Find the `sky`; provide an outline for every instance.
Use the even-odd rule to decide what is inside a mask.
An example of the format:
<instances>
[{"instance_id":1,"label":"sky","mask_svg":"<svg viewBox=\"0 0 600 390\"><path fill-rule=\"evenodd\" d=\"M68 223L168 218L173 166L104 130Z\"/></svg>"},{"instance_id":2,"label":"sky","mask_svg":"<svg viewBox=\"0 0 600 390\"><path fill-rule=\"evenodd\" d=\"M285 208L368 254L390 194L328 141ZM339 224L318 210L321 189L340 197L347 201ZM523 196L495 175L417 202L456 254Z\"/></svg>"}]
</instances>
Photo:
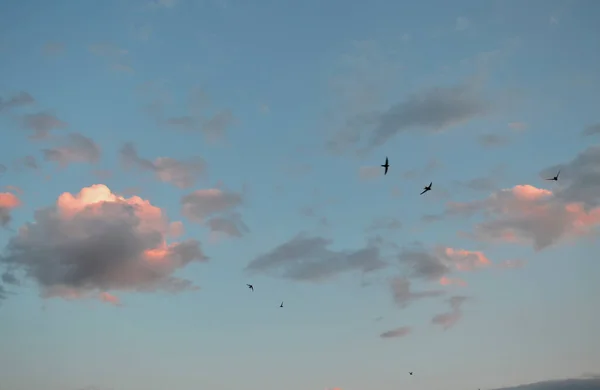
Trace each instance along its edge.
<instances>
[{"instance_id":1,"label":"sky","mask_svg":"<svg viewBox=\"0 0 600 390\"><path fill-rule=\"evenodd\" d=\"M420 1L155 0L53 1L4 1L0 7L0 385L2 390L322 389L332 390L457 389L600 390L600 310L595 297L600 296L600 230L600 49L600 2L592 0ZM381 166L388 157L390 166L386 176ZM432 181L432 191L419 194Z\"/></svg>"}]
</instances>

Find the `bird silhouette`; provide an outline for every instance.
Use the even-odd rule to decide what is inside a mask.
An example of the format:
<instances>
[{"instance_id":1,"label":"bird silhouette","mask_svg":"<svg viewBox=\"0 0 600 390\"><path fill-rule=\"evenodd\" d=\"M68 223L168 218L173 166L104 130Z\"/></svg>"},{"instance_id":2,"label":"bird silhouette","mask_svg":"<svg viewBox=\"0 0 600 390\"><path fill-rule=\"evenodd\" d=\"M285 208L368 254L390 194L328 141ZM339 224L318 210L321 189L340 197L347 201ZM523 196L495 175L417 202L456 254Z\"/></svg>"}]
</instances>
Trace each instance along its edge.
<instances>
[{"instance_id":1,"label":"bird silhouette","mask_svg":"<svg viewBox=\"0 0 600 390\"><path fill-rule=\"evenodd\" d=\"M253 285L249 284L247 284L247 287L253 291L254 291L254 289Z\"/></svg>"},{"instance_id":2,"label":"bird silhouette","mask_svg":"<svg viewBox=\"0 0 600 390\"><path fill-rule=\"evenodd\" d=\"M388 171L389 165L389 161L387 155L386 158L385 164L384 164L380 166L385 168L384 175L386 175Z\"/></svg>"},{"instance_id":3,"label":"bird silhouette","mask_svg":"<svg viewBox=\"0 0 600 390\"><path fill-rule=\"evenodd\" d=\"M424 190L419 194L422 195L427 192L430 191L431 191L432 187L432 182L430 182L429 186L424 187Z\"/></svg>"},{"instance_id":4,"label":"bird silhouette","mask_svg":"<svg viewBox=\"0 0 600 390\"><path fill-rule=\"evenodd\" d=\"M412 377L413 373L414 372L409 372L409 376L410 374Z\"/></svg>"},{"instance_id":5,"label":"bird silhouette","mask_svg":"<svg viewBox=\"0 0 600 390\"><path fill-rule=\"evenodd\" d=\"M553 181L558 181L558 178L560 174L560 169L557 174L554 177L546 179L546 180Z\"/></svg>"},{"instance_id":6,"label":"bird silhouette","mask_svg":"<svg viewBox=\"0 0 600 390\"><path fill-rule=\"evenodd\" d=\"M280 306L280 308L283 308L283 300Z\"/></svg>"}]
</instances>

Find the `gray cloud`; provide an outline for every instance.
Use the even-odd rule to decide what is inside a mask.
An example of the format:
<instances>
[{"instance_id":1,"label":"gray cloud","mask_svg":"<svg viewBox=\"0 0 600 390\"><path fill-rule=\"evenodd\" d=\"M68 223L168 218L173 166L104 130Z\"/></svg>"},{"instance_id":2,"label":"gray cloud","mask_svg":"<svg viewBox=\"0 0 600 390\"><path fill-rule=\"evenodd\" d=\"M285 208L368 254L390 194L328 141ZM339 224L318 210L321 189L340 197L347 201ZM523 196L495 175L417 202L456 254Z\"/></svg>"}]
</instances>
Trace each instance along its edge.
<instances>
[{"instance_id":1,"label":"gray cloud","mask_svg":"<svg viewBox=\"0 0 600 390\"><path fill-rule=\"evenodd\" d=\"M0 285L0 301L6 299L8 294L3 285L1 283Z\"/></svg>"},{"instance_id":2,"label":"gray cloud","mask_svg":"<svg viewBox=\"0 0 600 390\"><path fill-rule=\"evenodd\" d=\"M399 133L416 129L432 132L437 132L456 125L467 122L479 116L486 114L489 109L489 105L480 95L476 84L472 82L453 86L432 88L410 96L406 101L397 104L384 111L358 114L348 120L344 129L340 132L327 145L334 150L347 145L357 144L365 136L367 140L367 147L372 148L382 145Z\"/></svg>"},{"instance_id":3,"label":"gray cloud","mask_svg":"<svg viewBox=\"0 0 600 390\"><path fill-rule=\"evenodd\" d=\"M411 276L428 280L437 280L451 272L451 269L449 265L445 263L442 259L421 249L404 249L398 256L400 263L409 267Z\"/></svg>"},{"instance_id":4,"label":"gray cloud","mask_svg":"<svg viewBox=\"0 0 600 390\"><path fill-rule=\"evenodd\" d=\"M5 271L2 275L2 281L6 284L19 285L20 283L18 279L16 278L14 274L9 272L10 271Z\"/></svg>"},{"instance_id":5,"label":"gray cloud","mask_svg":"<svg viewBox=\"0 0 600 390\"><path fill-rule=\"evenodd\" d=\"M242 221L240 213L232 213L225 216L214 217L208 220L206 224L212 232L217 233L221 233L231 237L241 237L249 232L249 229L246 224Z\"/></svg>"},{"instance_id":6,"label":"gray cloud","mask_svg":"<svg viewBox=\"0 0 600 390\"><path fill-rule=\"evenodd\" d=\"M361 249L345 251L335 251L327 248L332 244L332 240L319 237L310 237L304 234L299 234L290 240L253 259L246 268L247 272L272 273L281 277L299 281L305 281L316 282L331 278L343 273L355 270L367 273L383 268L387 265L381 256L379 248L374 243L369 243Z\"/></svg>"},{"instance_id":7,"label":"gray cloud","mask_svg":"<svg viewBox=\"0 0 600 390\"><path fill-rule=\"evenodd\" d=\"M484 134L477 137L477 142L484 147L489 148L503 146L507 145L510 141L508 137L500 135L494 134Z\"/></svg>"},{"instance_id":8,"label":"gray cloud","mask_svg":"<svg viewBox=\"0 0 600 390\"><path fill-rule=\"evenodd\" d=\"M411 291L411 283L409 279L401 277L395 277L390 282L390 286L394 302L401 308L406 308L411 303L417 300L428 298L437 297L443 295L445 291L437 290L428 290L415 292Z\"/></svg>"},{"instance_id":9,"label":"gray cloud","mask_svg":"<svg viewBox=\"0 0 600 390\"><path fill-rule=\"evenodd\" d=\"M595 377L587 378L581 378L563 379L543 381L515 386L499 388L493 390L567 390L600 390L600 375Z\"/></svg>"},{"instance_id":10,"label":"gray cloud","mask_svg":"<svg viewBox=\"0 0 600 390\"><path fill-rule=\"evenodd\" d=\"M198 157L182 161L166 157L160 157L152 161L140 157L133 143L127 142L120 150L120 156L122 165L127 168L135 167L142 170L153 172L157 178L161 181L172 184L180 188L188 188L194 185L198 179L204 175L206 171L206 164L204 160Z\"/></svg>"},{"instance_id":11,"label":"gray cloud","mask_svg":"<svg viewBox=\"0 0 600 390\"><path fill-rule=\"evenodd\" d=\"M469 298L462 296L451 296L447 301L451 309L447 312L439 314L433 317L431 321L433 324L442 326L443 329L446 330L454 326L463 315L461 308L462 304Z\"/></svg>"},{"instance_id":12,"label":"gray cloud","mask_svg":"<svg viewBox=\"0 0 600 390\"><path fill-rule=\"evenodd\" d=\"M233 192L229 192L218 189L207 189L203 190L198 190L181 198L182 214L191 220L197 222L202 222L208 217L212 215L227 212L241 205L243 201L241 194Z\"/></svg>"},{"instance_id":13,"label":"gray cloud","mask_svg":"<svg viewBox=\"0 0 600 390\"><path fill-rule=\"evenodd\" d=\"M18 159L14 162L15 167L19 170L20 170L24 168L35 170L39 170L39 166L34 156L29 155Z\"/></svg>"},{"instance_id":14,"label":"gray cloud","mask_svg":"<svg viewBox=\"0 0 600 390\"><path fill-rule=\"evenodd\" d=\"M55 162L64 167L71 163L78 163L76 162L94 164L99 161L101 154L101 149L92 139L78 133L72 133L62 138L62 145L55 148L47 149L42 150L45 160ZM35 164L35 160L27 162Z\"/></svg>"},{"instance_id":15,"label":"gray cloud","mask_svg":"<svg viewBox=\"0 0 600 390\"><path fill-rule=\"evenodd\" d=\"M586 136L599 135L600 135L600 123L592 125L591 125L587 127L582 131L582 135Z\"/></svg>"},{"instance_id":16,"label":"gray cloud","mask_svg":"<svg viewBox=\"0 0 600 390\"><path fill-rule=\"evenodd\" d=\"M0 97L0 113L4 110L27 105L31 104L35 102L35 100L29 93L22 91L8 99L4 99Z\"/></svg>"},{"instance_id":17,"label":"gray cloud","mask_svg":"<svg viewBox=\"0 0 600 390\"><path fill-rule=\"evenodd\" d=\"M196 261L204 261L208 259L201 251L199 241L189 240L164 246L165 239L169 231L169 222L157 208L136 198L120 199L113 195L105 185L94 185L73 196L67 193L60 196L55 205L35 211L33 222L25 224L9 241L0 260L10 269L19 270L38 283L45 297L61 296L67 298L76 298L111 290L126 290L149 291L158 290L177 291L194 288L190 281L171 276L174 271Z\"/></svg>"},{"instance_id":18,"label":"gray cloud","mask_svg":"<svg viewBox=\"0 0 600 390\"><path fill-rule=\"evenodd\" d=\"M23 124L26 129L33 131L33 135L29 138L34 139L39 139L46 138L53 129L64 129L68 127L68 123L58 119L55 115L48 113L41 112L36 114L28 114L23 117Z\"/></svg>"},{"instance_id":19,"label":"gray cloud","mask_svg":"<svg viewBox=\"0 0 600 390\"><path fill-rule=\"evenodd\" d=\"M545 169L540 172L540 178L546 178L553 177L560 168L561 172L558 184L561 185L555 191L557 197L566 201L573 202L582 202L589 207L595 207L600 205L600 171L598 168L600 165L600 144L590 146L580 153L572 160L566 163L550 167Z\"/></svg>"},{"instance_id":20,"label":"gray cloud","mask_svg":"<svg viewBox=\"0 0 600 390\"><path fill-rule=\"evenodd\" d=\"M380 337L383 338L396 338L403 337L407 335L411 332L411 328L409 327L401 327L381 333Z\"/></svg>"}]
</instances>

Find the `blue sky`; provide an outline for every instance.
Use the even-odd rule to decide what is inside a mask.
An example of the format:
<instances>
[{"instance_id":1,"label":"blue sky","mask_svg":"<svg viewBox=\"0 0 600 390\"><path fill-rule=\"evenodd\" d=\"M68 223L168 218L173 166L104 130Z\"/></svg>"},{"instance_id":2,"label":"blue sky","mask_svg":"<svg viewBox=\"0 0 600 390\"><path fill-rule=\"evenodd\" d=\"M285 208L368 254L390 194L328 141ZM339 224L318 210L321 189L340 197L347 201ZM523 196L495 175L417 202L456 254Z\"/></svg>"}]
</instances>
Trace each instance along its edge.
<instances>
[{"instance_id":1,"label":"blue sky","mask_svg":"<svg viewBox=\"0 0 600 390\"><path fill-rule=\"evenodd\" d=\"M600 3L590 1L452 1L401 2L386 0L369 1L108 0L103 2L25 1L4 3L0 17L0 223L0 273L0 378L8 390L97 388L102 389L392 389L409 386L420 389L499 388L559 378L578 378L600 368L600 314L592 298L599 295L598 230L600 223L600 150L598 16ZM75 207L73 201L56 204L61 193L102 192L101 184L120 197ZM158 222L148 219L151 207L131 196L148 201L166 216ZM151 262L147 250L166 247L159 264ZM171 232L172 221L183 222L183 235ZM388 156L391 168L385 177L379 166ZM419 192L432 180L434 190L420 197ZM558 182L546 180L561 169Z\"/></svg>"}]
</instances>

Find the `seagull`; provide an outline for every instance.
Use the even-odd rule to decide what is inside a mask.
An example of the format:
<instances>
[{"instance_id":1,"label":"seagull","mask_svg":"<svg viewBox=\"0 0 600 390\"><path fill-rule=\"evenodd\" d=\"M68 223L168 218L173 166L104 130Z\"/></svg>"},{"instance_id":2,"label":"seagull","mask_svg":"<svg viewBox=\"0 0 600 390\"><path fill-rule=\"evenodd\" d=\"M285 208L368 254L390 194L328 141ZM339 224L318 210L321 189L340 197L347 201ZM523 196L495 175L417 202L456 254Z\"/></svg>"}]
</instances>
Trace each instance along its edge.
<instances>
[{"instance_id":1,"label":"seagull","mask_svg":"<svg viewBox=\"0 0 600 390\"><path fill-rule=\"evenodd\" d=\"M560 169L557 174L553 178L549 178L545 180L554 181L558 181L558 178L560 174Z\"/></svg>"},{"instance_id":2,"label":"seagull","mask_svg":"<svg viewBox=\"0 0 600 390\"><path fill-rule=\"evenodd\" d=\"M249 284L247 284L247 287L253 291L254 291L253 285Z\"/></svg>"},{"instance_id":3,"label":"seagull","mask_svg":"<svg viewBox=\"0 0 600 390\"><path fill-rule=\"evenodd\" d=\"M429 186L424 187L424 190L419 194L422 195L427 192L431 190L432 188L432 182L430 182Z\"/></svg>"},{"instance_id":4,"label":"seagull","mask_svg":"<svg viewBox=\"0 0 600 390\"><path fill-rule=\"evenodd\" d=\"M389 165L389 161L387 155L386 158L385 164L384 164L380 166L385 168L384 175L386 175L388 171Z\"/></svg>"},{"instance_id":5,"label":"seagull","mask_svg":"<svg viewBox=\"0 0 600 390\"><path fill-rule=\"evenodd\" d=\"M283 308L283 300L280 306L280 308Z\"/></svg>"}]
</instances>

